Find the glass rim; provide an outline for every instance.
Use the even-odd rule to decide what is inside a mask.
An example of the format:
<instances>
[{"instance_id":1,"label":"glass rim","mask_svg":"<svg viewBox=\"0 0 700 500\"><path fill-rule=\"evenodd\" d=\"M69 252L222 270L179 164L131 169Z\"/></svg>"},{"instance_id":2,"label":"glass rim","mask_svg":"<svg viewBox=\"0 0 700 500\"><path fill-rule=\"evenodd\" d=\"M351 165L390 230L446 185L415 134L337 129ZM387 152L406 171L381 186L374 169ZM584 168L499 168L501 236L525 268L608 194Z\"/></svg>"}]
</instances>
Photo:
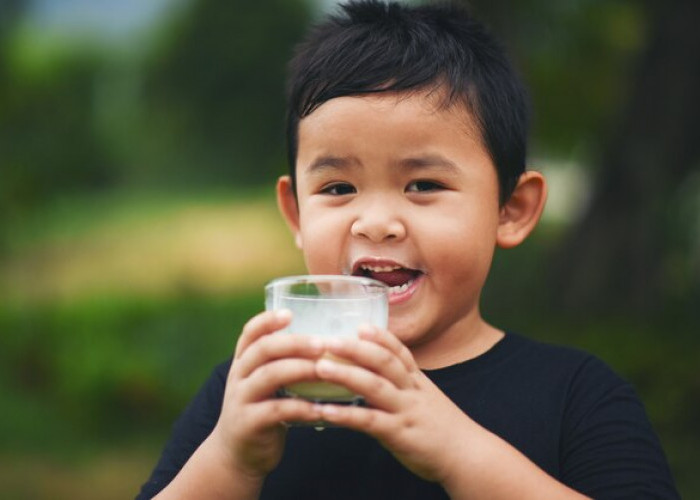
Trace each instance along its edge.
<instances>
[{"instance_id":1,"label":"glass rim","mask_svg":"<svg viewBox=\"0 0 700 500\"><path fill-rule=\"evenodd\" d=\"M372 278L362 276L342 275L333 275L320 274L316 275L296 275L276 278L268 282L265 286L265 290L267 290L281 286L299 283L329 282L354 283L360 285L376 287L384 291L388 291L388 285Z\"/></svg>"}]
</instances>

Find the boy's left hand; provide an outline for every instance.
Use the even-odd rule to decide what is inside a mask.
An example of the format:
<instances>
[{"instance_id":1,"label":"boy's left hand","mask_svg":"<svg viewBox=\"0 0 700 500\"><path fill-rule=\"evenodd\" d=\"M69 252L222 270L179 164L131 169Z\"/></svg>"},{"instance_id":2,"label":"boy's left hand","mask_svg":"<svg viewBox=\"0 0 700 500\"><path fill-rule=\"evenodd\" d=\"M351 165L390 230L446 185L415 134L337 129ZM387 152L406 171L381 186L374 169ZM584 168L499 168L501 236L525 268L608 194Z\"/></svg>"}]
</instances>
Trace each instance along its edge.
<instances>
[{"instance_id":1,"label":"boy's left hand","mask_svg":"<svg viewBox=\"0 0 700 500\"><path fill-rule=\"evenodd\" d=\"M328 352L354 364L336 363L324 357L317 362L317 374L321 379L342 385L365 398L369 407L322 405L322 418L328 422L360 431L373 436L410 470L424 479L444 483L450 475L449 467L454 465L458 457L451 456L452 451L461 448L452 445L460 432L468 431L477 424L461 411L419 368L409 350L391 333L370 327L360 331L359 338L335 338L326 340L326 348Z\"/></svg>"}]
</instances>

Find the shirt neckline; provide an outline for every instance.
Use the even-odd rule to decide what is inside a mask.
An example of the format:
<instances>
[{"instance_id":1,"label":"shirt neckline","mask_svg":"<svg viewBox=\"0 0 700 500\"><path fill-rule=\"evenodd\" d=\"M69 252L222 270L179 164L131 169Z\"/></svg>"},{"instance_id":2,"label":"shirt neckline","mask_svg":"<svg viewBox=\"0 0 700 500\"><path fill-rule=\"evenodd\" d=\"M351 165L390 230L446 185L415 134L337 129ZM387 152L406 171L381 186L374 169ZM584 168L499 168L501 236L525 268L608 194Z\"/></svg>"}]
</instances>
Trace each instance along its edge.
<instances>
[{"instance_id":1,"label":"shirt neckline","mask_svg":"<svg viewBox=\"0 0 700 500\"><path fill-rule=\"evenodd\" d=\"M510 357L522 344L520 335L505 331L503 337L489 349L476 357L441 368L422 370L433 382L444 381L457 376L463 376L465 372L476 372L493 366L503 360Z\"/></svg>"}]
</instances>

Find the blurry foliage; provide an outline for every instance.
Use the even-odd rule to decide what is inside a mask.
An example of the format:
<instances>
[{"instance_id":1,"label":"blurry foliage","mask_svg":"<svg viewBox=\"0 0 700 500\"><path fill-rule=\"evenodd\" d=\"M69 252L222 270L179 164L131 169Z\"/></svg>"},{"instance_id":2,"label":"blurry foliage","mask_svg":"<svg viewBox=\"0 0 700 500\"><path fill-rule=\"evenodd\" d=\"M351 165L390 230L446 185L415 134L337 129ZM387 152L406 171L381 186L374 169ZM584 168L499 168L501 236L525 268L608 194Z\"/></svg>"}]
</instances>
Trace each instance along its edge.
<instances>
[{"instance_id":1,"label":"blurry foliage","mask_svg":"<svg viewBox=\"0 0 700 500\"><path fill-rule=\"evenodd\" d=\"M43 62L32 61L32 36L13 26L3 31L0 64L0 153L5 173L0 193L3 208L20 210L66 192L118 185L248 184L266 182L284 170L284 67L311 16L310 6L303 1L273 0L263 3L238 1L220 3L189 0L158 33L155 43L126 56L99 46L74 47L63 52L47 51ZM614 124L612 120L624 102L631 64L644 42L647 26L645 5L633 0L573 0L565 2L527 0L520 2L471 2L507 43L532 90L535 113L534 145L538 153L579 157L591 153ZM20 21L23 2L15 1L14 17Z\"/></svg>"},{"instance_id":2,"label":"blurry foliage","mask_svg":"<svg viewBox=\"0 0 700 500\"><path fill-rule=\"evenodd\" d=\"M3 114L0 123L0 155L3 165L3 177L0 189L0 208L5 212L21 211L35 206L56 195L93 189L113 184L118 174L103 142L93 125L93 103L85 97L92 93L98 61L91 58L76 58L40 72L29 72L18 63L1 82L0 105Z\"/></svg>"},{"instance_id":3,"label":"blurry foliage","mask_svg":"<svg viewBox=\"0 0 700 500\"><path fill-rule=\"evenodd\" d=\"M0 394L3 400L3 414L0 437L4 449L41 449L53 443L53 447L59 447L77 439L82 442L104 442L133 433L162 432L163 422L171 421L208 375L216 362L224 362L231 356L237 335L246 320L263 308L261 294L223 295L214 298L184 292L168 299L150 299L106 296L73 304L47 304L26 308L19 305L0 307L0 329L3 333L3 348L0 352ZM27 420L27 415L52 415L50 420L38 427L33 419Z\"/></svg>"},{"instance_id":4,"label":"blurry foliage","mask_svg":"<svg viewBox=\"0 0 700 500\"><path fill-rule=\"evenodd\" d=\"M0 226L53 199L87 191L125 186L251 185L269 181L284 170L284 66L311 15L309 6L303 1L277 0L263 3L239 1L219 3L191 1L176 13L153 44L128 55L99 44L70 45L62 48L63 42L43 38L21 24L24 2L16 2L5 14L5 19L0 36Z\"/></svg>"},{"instance_id":5,"label":"blurry foliage","mask_svg":"<svg viewBox=\"0 0 700 500\"><path fill-rule=\"evenodd\" d=\"M593 0L490 2L473 1L479 12L491 22L493 29L504 38L531 87L534 104L534 147L539 158L556 157L582 165L590 176L592 189L578 219L570 221L559 239L553 240L540 259L548 261L539 279L550 291L543 304L555 306L577 316L602 316L622 313L650 319L679 313L700 320L695 304L700 296L700 243L697 172L700 167L700 144L695 124L700 110L700 34L694 21L700 16L700 3L693 0L674 0L664 3L629 0ZM510 279L517 286L528 285L517 272Z\"/></svg>"},{"instance_id":6,"label":"blurry foliage","mask_svg":"<svg viewBox=\"0 0 700 500\"><path fill-rule=\"evenodd\" d=\"M284 89L285 67L293 46L300 38L309 18L308 8L302 3L285 0L272 0L264 2L195 2L176 24L152 56L145 72L142 97L147 103L145 120L149 133L145 135L159 163L155 168L161 177L182 175L189 180L203 179L211 183L267 183L284 170Z\"/></svg>"},{"instance_id":7,"label":"blurry foliage","mask_svg":"<svg viewBox=\"0 0 700 500\"><path fill-rule=\"evenodd\" d=\"M101 63L97 54L85 52L78 54L56 52L51 60L41 60L32 52L31 41L21 36L20 30L13 30L4 25L0 37L0 162L2 173L0 184L0 221L14 215L18 215L54 196L103 186L112 182L116 174L115 165L111 162L104 143L95 129L93 119L93 102L89 97L93 91L95 75Z\"/></svg>"},{"instance_id":8,"label":"blurry foliage","mask_svg":"<svg viewBox=\"0 0 700 500\"><path fill-rule=\"evenodd\" d=\"M616 124L617 115L625 104L634 66L647 40L649 27L647 6L640 0L570 0L553 2L546 0L523 0L515 2L495 2L471 0L474 10L489 23L490 27L505 43L508 50L527 83L533 103L533 146L537 156L560 156L588 162L599 153L600 143Z\"/></svg>"}]
</instances>

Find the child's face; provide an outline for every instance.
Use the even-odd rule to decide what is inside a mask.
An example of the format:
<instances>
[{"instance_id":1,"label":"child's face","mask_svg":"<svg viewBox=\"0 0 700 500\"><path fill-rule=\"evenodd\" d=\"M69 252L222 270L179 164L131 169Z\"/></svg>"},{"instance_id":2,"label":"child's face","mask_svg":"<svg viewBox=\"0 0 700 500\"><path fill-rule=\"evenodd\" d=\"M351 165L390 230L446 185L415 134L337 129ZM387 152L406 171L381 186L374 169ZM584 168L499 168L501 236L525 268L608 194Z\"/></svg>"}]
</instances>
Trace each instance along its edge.
<instances>
[{"instance_id":1,"label":"child's face","mask_svg":"<svg viewBox=\"0 0 700 500\"><path fill-rule=\"evenodd\" d=\"M438 339L457 338L479 318L478 299L492 260L499 224L499 189L496 171L471 116L460 105L445 109L437 106L437 97L418 93L342 97L329 100L300 122L298 138L297 179L297 207L286 178L281 179L279 189L281 206L292 228L311 274L351 274L371 276L392 286L389 329L413 349Z\"/></svg>"}]
</instances>

